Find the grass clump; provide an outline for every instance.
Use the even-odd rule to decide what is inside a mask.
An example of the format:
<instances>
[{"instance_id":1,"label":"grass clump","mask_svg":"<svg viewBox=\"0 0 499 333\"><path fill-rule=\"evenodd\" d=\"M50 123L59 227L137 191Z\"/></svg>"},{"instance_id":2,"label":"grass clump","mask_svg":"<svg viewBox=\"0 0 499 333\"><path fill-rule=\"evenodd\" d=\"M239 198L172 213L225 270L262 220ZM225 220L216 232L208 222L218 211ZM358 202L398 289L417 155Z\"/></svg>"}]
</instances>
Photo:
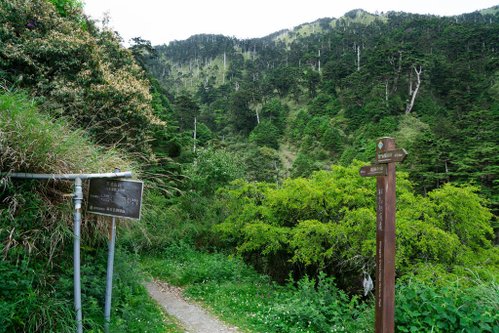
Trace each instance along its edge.
<instances>
[{"instance_id":1,"label":"grass clump","mask_svg":"<svg viewBox=\"0 0 499 333\"><path fill-rule=\"evenodd\" d=\"M26 94L5 92L0 94L0 171L5 172L58 173L88 173L111 172L117 167L123 170L136 170L134 164L129 160L122 158L120 153L113 149L104 150L92 144L83 131L74 129L63 120L55 120L46 115L39 112L34 102Z\"/></svg>"}]
</instances>

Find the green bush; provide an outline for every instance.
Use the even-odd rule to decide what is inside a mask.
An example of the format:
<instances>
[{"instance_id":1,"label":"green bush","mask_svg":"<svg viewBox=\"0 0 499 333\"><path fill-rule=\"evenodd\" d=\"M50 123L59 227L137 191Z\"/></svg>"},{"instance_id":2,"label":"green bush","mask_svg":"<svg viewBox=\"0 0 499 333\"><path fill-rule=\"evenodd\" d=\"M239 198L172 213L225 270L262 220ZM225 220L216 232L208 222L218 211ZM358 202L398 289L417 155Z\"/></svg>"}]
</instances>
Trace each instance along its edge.
<instances>
[{"instance_id":1,"label":"green bush","mask_svg":"<svg viewBox=\"0 0 499 333\"><path fill-rule=\"evenodd\" d=\"M72 20L70 13L79 11L79 1L52 0L55 6L45 0L21 1L5 0L0 3L0 68L8 84L30 90L43 104L44 110L57 117L71 117L77 126L85 127L95 140L104 145L123 147L131 151L149 155L152 130L158 125L165 125L153 113L151 105L152 98L149 92L149 82L144 78L142 70L135 62L130 52L119 45L119 40L111 30L100 31L88 21L89 29L82 29L81 20Z\"/></svg>"},{"instance_id":2,"label":"green bush","mask_svg":"<svg viewBox=\"0 0 499 333\"><path fill-rule=\"evenodd\" d=\"M288 179L278 188L262 183L256 185L239 182L222 191L226 202L232 202L233 211L224 222L215 226L215 230L242 255L269 274L275 277L287 276L290 270L315 274L322 270L329 274L334 274L341 286L354 290L360 290L360 283L354 284L365 272L374 273L375 261L375 179L360 177L358 173L362 163L356 162L348 167L334 166L331 172L323 171L316 172L308 179L302 178ZM498 249L492 246L490 220L492 216L472 188L461 188L449 185L429 193L427 198L415 195L405 173L399 172L397 182L397 248L396 265L399 276L418 270L418 264L437 264L457 273L463 266L480 273L481 278L488 279L497 271L496 265ZM470 255L474 251L478 254Z\"/></svg>"},{"instance_id":3,"label":"green bush","mask_svg":"<svg viewBox=\"0 0 499 333\"><path fill-rule=\"evenodd\" d=\"M249 141L254 143L259 146L265 146L276 149L278 148L278 140L280 136L279 132L276 126L272 122L268 121L263 121L255 127L251 132L249 137Z\"/></svg>"},{"instance_id":4,"label":"green bush","mask_svg":"<svg viewBox=\"0 0 499 333\"><path fill-rule=\"evenodd\" d=\"M284 296L278 302L269 314L260 314L266 321L273 332L371 332L373 313L367 305L360 302L355 296L351 298L335 286L334 280L321 274L317 281L306 277L297 282L297 287L290 285Z\"/></svg>"},{"instance_id":5,"label":"green bush","mask_svg":"<svg viewBox=\"0 0 499 333\"><path fill-rule=\"evenodd\" d=\"M208 246L214 243L216 238L211 234L211 227L214 223L213 219L220 213L216 203L209 198L199 195L195 192L190 192L175 200L169 200L160 192L151 189L144 194L143 211L141 220L127 223L122 232L121 241L124 247L133 253L142 254L156 254L161 253L167 248L181 242L203 246ZM211 214L215 216L212 219Z\"/></svg>"},{"instance_id":6,"label":"green bush","mask_svg":"<svg viewBox=\"0 0 499 333\"><path fill-rule=\"evenodd\" d=\"M458 280L442 286L429 285L414 280L410 280L405 283L398 283L396 291L396 326L398 332L491 332L495 333L499 332L499 287L494 283L483 283L470 287L462 286Z\"/></svg>"},{"instance_id":7,"label":"green bush","mask_svg":"<svg viewBox=\"0 0 499 333\"><path fill-rule=\"evenodd\" d=\"M229 151L224 150L206 149L200 149L197 153L194 163L188 166L185 173L189 183L189 189L192 189L204 194L208 194L213 193L218 188L229 183L229 182L242 177L244 173L244 168L238 155Z\"/></svg>"},{"instance_id":8,"label":"green bush","mask_svg":"<svg viewBox=\"0 0 499 333\"><path fill-rule=\"evenodd\" d=\"M283 176L281 161L278 151L274 149L265 146L263 147L256 147L252 145L248 147L245 153L244 160L244 164L246 169L245 178L250 181L254 181L279 182Z\"/></svg>"}]
</instances>

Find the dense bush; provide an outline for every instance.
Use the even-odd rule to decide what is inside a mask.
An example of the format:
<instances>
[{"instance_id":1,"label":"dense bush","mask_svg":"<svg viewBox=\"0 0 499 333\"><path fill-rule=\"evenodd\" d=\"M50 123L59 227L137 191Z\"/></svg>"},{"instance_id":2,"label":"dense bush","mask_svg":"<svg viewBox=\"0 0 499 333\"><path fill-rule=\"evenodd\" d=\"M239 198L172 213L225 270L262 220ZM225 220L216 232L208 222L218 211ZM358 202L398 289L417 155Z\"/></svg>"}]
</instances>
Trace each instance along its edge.
<instances>
[{"instance_id":1,"label":"dense bush","mask_svg":"<svg viewBox=\"0 0 499 333\"><path fill-rule=\"evenodd\" d=\"M362 164L357 162L348 167L333 166L332 171L317 171L308 179L300 178L287 180L278 187L263 183L256 184L239 181L222 192L222 198L233 205L233 211L224 222L215 227L238 252L273 276L280 278L286 277L290 271L316 273L321 270L336 276L342 287L358 289L363 272L373 275L375 264L375 180L362 177L357 173ZM492 246L491 214L472 188L460 188L449 184L440 189L430 192L427 198L415 195L405 173L399 172L397 182L397 250L396 265L399 276L418 270L418 264L434 263L442 265L451 271L464 267L480 271L482 267L491 273L484 273L484 279L497 272L497 249ZM477 255L469 256L474 251Z\"/></svg>"},{"instance_id":2,"label":"dense bush","mask_svg":"<svg viewBox=\"0 0 499 333\"><path fill-rule=\"evenodd\" d=\"M435 286L422 283L415 280L397 285L396 300L396 326L398 332L499 332L499 289L496 283L483 283L470 287L462 286L458 279L443 286Z\"/></svg>"},{"instance_id":3,"label":"dense bush","mask_svg":"<svg viewBox=\"0 0 499 333\"><path fill-rule=\"evenodd\" d=\"M85 29L81 26L82 14L77 2L54 1L58 11L64 13L75 12L81 15L60 16L53 5L45 0L23 1L6 0L0 3L0 77L9 84L29 89L43 101L43 108L57 116L71 117L77 126L87 129L100 144L121 146L133 151L148 153L152 130L156 125L165 125L153 115L149 90L149 84L143 77L142 70L134 61L131 53L120 46L118 38L109 30L99 31L88 21L89 28Z\"/></svg>"},{"instance_id":4,"label":"dense bush","mask_svg":"<svg viewBox=\"0 0 499 333\"><path fill-rule=\"evenodd\" d=\"M249 136L249 141L254 143L260 146L266 146L272 148L277 149L278 147L279 132L277 127L273 123L269 121L263 121L255 127L252 131Z\"/></svg>"},{"instance_id":5,"label":"dense bush","mask_svg":"<svg viewBox=\"0 0 499 333\"><path fill-rule=\"evenodd\" d=\"M201 193L207 194L212 193L218 188L229 183L229 182L242 177L244 173L244 169L241 165L241 158L236 154L225 150L205 149L200 149L197 153L194 163L188 166L184 173L188 179L188 185L190 190L195 190Z\"/></svg>"}]
</instances>

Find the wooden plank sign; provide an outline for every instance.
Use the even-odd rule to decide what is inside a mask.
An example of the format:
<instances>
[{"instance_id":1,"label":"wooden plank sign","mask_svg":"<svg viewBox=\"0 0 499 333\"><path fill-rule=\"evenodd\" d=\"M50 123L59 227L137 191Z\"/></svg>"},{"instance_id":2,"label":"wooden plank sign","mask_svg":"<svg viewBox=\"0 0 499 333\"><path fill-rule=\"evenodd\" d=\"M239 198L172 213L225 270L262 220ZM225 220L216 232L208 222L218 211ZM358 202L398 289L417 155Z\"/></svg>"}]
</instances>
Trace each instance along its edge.
<instances>
[{"instance_id":1,"label":"wooden plank sign","mask_svg":"<svg viewBox=\"0 0 499 333\"><path fill-rule=\"evenodd\" d=\"M90 179L90 185L88 199L87 211L94 214L133 219L140 219L141 208L143 189L143 182L131 180L119 180L100 178Z\"/></svg>"},{"instance_id":2,"label":"wooden plank sign","mask_svg":"<svg viewBox=\"0 0 499 333\"><path fill-rule=\"evenodd\" d=\"M373 165L365 166L360 169L360 176L364 177L381 176L386 176L387 174L387 166L384 164L380 164L378 165Z\"/></svg>"},{"instance_id":3,"label":"wooden plank sign","mask_svg":"<svg viewBox=\"0 0 499 333\"><path fill-rule=\"evenodd\" d=\"M402 162L405 158L407 156L407 152L403 149L397 149L393 150L384 152L377 152L376 155L376 159L378 163L385 163Z\"/></svg>"}]
</instances>

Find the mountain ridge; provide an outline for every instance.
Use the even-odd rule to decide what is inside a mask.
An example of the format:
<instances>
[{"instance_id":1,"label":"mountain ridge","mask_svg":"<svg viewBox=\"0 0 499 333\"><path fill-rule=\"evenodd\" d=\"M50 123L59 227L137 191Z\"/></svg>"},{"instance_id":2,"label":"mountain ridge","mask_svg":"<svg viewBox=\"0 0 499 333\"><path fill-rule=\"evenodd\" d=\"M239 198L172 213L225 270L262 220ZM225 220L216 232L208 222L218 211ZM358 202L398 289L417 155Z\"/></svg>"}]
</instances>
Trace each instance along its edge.
<instances>
[{"instance_id":1,"label":"mountain ridge","mask_svg":"<svg viewBox=\"0 0 499 333\"><path fill-rule=\"evenodd\" d=\"M292 28L284 28L260 37L242 38L238 38L234 36L219 34L213 34L199 33L182 40L174 40L169 42L153 45L153 47L158 47L167 46L171 43L175 43L185 41L201 36L222 36L226 38L233 38L242 41L246 40L265 39L273 39L284 33L289 33L308 25L318 24L325 21L329 21L332 25L335 21L347 18L354 19L360 15L364 15L368 17L383 20L389 15L417 15L450 18L461 17L471 15L478 13L482 15L497 15L499 12L499 5L494 6L465 13L453 15L420 14L401 11L389 11L378 13L379 12L372 13L361 8L353 9L349 11L337 18L333 16L330 17L326 16L309 22L305 22L297 25Z\"/></svg>"}]
</instances>

